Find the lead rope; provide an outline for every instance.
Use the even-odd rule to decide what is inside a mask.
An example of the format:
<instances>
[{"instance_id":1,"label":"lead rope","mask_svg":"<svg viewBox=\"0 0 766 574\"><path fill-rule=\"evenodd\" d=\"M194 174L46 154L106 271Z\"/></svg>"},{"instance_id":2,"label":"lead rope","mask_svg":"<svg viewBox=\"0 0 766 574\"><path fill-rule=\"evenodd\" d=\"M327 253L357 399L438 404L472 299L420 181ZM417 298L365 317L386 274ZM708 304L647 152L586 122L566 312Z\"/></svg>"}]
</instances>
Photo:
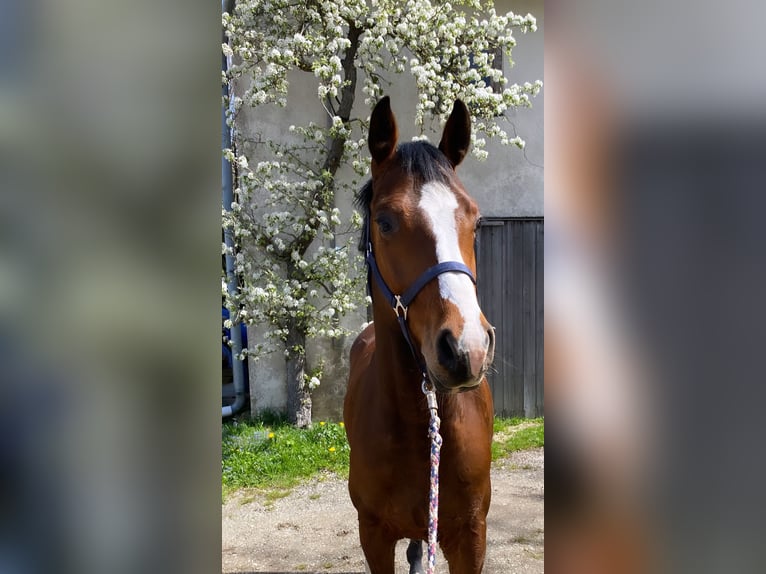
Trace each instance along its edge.
<instances>
[{"instance_id":1,"label":"lead rope","mask_svg":"<svg viewBox=\"0 0 766 574\"><path fill-rule=\"evenodd\" d=\"M435 392L424 375L422 383L422 390L426 397L430 413L429 436L431 440L430 461L429 517L428 528L428 557L427 574L434 574L437 544L439 494L439 475L440 453L442 442L442 438L439 432L440 422Z\"/></svg>"}]
</instances>

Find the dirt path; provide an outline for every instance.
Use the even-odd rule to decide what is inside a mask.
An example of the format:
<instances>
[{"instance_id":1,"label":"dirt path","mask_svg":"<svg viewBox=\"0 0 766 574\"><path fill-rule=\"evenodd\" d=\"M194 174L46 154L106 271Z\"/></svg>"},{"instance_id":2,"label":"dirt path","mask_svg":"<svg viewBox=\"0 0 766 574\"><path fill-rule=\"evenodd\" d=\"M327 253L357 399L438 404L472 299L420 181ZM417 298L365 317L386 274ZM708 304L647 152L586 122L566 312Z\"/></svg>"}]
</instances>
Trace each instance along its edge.
<instances>
[{"instance_id":1,"label":"dirt path","mask_svg":"<svg viewBox=\"0 0 766 574\"><path fill-rule=\"evenodd\" d=\"M362 551L359 545L356 514L348 496L346 482L336 477L328 477L301 486L285 497L271 500L241 492L230 497L222 508L223 573L361 573L365 571ZM544 513L544 453L543 448L516 453L492 467L493 498L488 518L488 537L487 556L484 570L485 574L518 573L543 574ZM397 572L407 572L405 555L406 541L401 541L397 547ZM445 559L439 554L437 561L437 572L447 572Z\"/></svg>"}]
</instances>

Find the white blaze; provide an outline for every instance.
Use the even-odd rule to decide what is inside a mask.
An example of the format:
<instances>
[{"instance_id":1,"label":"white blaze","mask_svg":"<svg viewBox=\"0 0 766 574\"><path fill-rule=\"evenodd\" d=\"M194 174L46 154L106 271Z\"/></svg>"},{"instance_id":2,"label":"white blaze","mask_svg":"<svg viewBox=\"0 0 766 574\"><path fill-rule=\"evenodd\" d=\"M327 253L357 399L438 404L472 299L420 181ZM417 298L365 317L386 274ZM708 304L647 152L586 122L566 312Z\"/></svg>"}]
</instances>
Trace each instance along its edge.
<instances>
[{"instance_id":1,"label":"white blaze","mask_svg":"<svg viewBox=\"0 0 766 574\"><path fill-rule=\"evenodd\" d=\"M436 253L438 262L455 261L465 264L460 250L456 222L456 211L458 203L454 193L444 184L436 182L428 182L422 188L419 206L429 222L436 241ZM469 276L458 272L447 272L438 276L441 297L453 303L458 309L464 321L463 330L458 342L459 346L463 349L482 347L486 344L486 333L479 318L481 314L474 285Z\"/></svg>"}]
</instances>

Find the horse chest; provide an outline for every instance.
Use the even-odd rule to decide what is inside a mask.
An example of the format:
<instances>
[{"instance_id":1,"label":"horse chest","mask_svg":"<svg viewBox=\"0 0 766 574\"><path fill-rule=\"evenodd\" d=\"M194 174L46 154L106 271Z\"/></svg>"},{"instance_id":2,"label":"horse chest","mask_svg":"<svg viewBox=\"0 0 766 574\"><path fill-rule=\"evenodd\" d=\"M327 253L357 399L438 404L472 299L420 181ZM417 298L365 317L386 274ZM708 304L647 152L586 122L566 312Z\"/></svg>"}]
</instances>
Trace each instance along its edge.
<instances>
[{"instance_id":1,"label":"horse chest","mask_svg":"<svg viewBox=\"0 0 766 574\"><path fill-rule=\"evenodd\" d=\"M375 424L375 417L370 416L366 426L377 429L374 434L375 440L366 442L358 448L364 451L364 457L367 466L391 469L396 475L396 470L403 467L410 468L414 466L428 466L429 452L429 439L427 433L427 422L423 424L421 428L417 426L405 426L397 422L387 425ZM391 473L381 472L383 476Z\"/></svg>"},{"instance_id":2,"label":"horse chest","mask_svg":"<svg viewBox=\"0 0 766 574\"><path fill-rule=\"evenodd\" d=\"M424 536L422 530L427 526L428 498L430 479L430 441L427 434L427 424L420 429L381 433L376 440L352 450L352 467L350 489L355 506L365 515L372 516L393 528L402 535L415 538ZM447 424L445 440L442 450L440 474L443 491L453 493L444 501L441 512L450 517L464 517L483 507L486 497L484 490L488 483L488 456L476 449L454 439L451 428Z\"/></svg>"},{"instance_id":3,"label":"horse chest","mask_svg":"<svg viewBox=\"0 0 766 574\"><path fill-rule=\"evenodd\" d=\"M374 440L366 440L352 441L352 466L360 480L368 486L375 485L375 490L382 494L388 494L421 486L426 489L428 484L430 442L427 433L427 422L421 428L406 426L394 418L387 419L395 424L381 425L376 416L372 415L360 422L360 436L375 436Z\"/></svg>"},{"instance_id":4,"label":"horse chest","mask_svg":"<svg viewBox=\"0 0 766 574\"><path fill-rule=\"evenodd\" d=\"M356 449L352 446L352 461L349 485L352 500L360 515L366 516L387 525L402 537L423 538L427 524L429 477L429 438L409 437L394 431L379 434L375 441L371 441Z\"/></svg>"}]
</instances>

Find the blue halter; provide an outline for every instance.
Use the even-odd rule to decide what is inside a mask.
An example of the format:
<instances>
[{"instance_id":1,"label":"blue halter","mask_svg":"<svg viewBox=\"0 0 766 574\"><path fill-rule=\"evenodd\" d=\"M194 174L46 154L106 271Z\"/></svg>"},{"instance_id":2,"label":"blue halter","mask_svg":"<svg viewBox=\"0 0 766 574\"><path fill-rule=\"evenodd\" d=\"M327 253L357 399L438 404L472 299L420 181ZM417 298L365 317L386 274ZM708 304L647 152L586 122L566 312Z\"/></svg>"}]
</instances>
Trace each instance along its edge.
<instances>
[{"instance_id":1,"label":"blue halter","mask_svg":"<svg viewBox=\"0 0 766 574\"><path fill-rule=\"evenodd\" d=\"M448 261L439 263L425 270L407 290L401 295L394 294L384 280L377 265L370 238L370 223L369 218L366 222L366 254L365 261L368 268L368 290L372 295L372 288L370 274L374 277L377 284L396 315L403 335L421 371L424 381L428 380L427 370L423 361L415 348L407 323L408 308L418 294L429 282L443 273L452 272L464 273L469 276L475 285L476 281L474 274L465 264L455 261Z\"/></svg>"}]
</instances>

